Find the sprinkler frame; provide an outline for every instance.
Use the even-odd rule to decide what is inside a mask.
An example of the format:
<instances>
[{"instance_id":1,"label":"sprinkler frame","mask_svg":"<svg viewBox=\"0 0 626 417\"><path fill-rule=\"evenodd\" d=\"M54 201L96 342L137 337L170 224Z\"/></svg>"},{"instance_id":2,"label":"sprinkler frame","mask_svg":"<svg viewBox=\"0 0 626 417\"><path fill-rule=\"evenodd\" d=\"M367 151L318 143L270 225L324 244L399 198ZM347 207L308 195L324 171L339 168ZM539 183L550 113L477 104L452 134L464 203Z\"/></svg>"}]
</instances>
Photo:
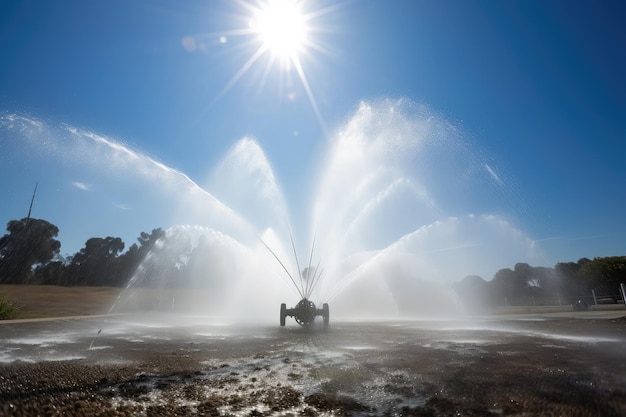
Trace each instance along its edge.
<instances>
[{"instance_id":1,"label":"sprinkler frame","mask_svg":"<svg viewBox=\"0 0 626 417\"><path fill-rule=\"evenodd\" d=\"M293 317L297 323L303 326L310 326L314 321L316 316L322 316L324 328L328 327L330 315L329 314L329 307L328 303L324 303L322 309L317 309L313 302L303 297L294 308L287 309L285 302L281 304L280 313L280 326L283 327L286 325L286 317Z\"/></svg>"},{"instance_id":2,"label":"sprinkler frame","mask_svg":"<svg viewBox=\"0 0 626 417\"><path fill-rule=\"evenodd\" d=\"M280 314L280 326L284 327L286 323L286 316L293 317L300 326L308 326L312 324L317 316L322 316L323 320L324 328L328 328L330 315L328 303L324 303L321 309L316 308L315 304L309 300L317 283L323 272L320 268L321 259L311 275L313 255L315 244L315 237L314 237L311 249L308 266L305 273L301 272L300 267L291 229L289 228L290 239L298 272L299 280L299 285L285 265L271 248L258 236L257 237L273 256L287 274L301 298L296 307L288 309L285 303L281 303Z\"/></svg>"}]
</instances>

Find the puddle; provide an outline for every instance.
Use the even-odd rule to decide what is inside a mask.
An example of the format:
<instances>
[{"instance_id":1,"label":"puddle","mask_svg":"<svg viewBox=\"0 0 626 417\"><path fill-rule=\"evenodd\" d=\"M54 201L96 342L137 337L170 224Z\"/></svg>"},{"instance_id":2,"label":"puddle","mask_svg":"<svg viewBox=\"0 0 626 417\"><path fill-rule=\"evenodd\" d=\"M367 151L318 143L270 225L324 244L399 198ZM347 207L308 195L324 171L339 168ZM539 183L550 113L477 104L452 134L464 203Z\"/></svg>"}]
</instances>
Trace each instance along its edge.
<instances>
[{"instance_id":1,"label":"puddle","mask_svg":"<svg viewBox=\"0 0 626 417\"><path fill-rule=\"evenodd\" d=\"M358 346L360 345L355 345L357 346L341 346L338 348L349 350L354 350L358 351L365 350L372 350L376 349L375 347L364 345Z\"/></svg>"}]
</instances>

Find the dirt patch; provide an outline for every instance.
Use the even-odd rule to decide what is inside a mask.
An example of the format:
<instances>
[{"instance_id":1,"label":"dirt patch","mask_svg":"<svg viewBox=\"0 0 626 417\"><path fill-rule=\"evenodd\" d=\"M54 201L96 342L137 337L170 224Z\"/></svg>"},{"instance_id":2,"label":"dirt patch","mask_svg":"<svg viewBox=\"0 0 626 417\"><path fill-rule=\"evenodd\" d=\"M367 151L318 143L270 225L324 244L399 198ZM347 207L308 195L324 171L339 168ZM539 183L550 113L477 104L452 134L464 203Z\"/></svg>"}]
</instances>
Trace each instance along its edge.
<instances>
[{"instance_id":1,"label":"dirt patch","mask_svg":"<svg viewBox=\"0 0 626 417\"><path fill-rule=\"evenodd\" d=\"M471 416L626 416L626 354L623 348L626 338L626 317L607 319L570 318L521 320L488 318L477 326L457 327L450 323L333 323L328 332L304 331L297 327L250 328L240 332L220 334L221 330L133 325L121 332L115 329L128 323L114 321L109 328L105 319L72 319L3 324L1 328L0 359L18 357L0 364L0 416L48 415L105 416L436 416L466 415ZM81 316L106 312L120 292L115 288L0 285L0 296L20 301L23 317Z\"/></svg>"},{"instance_id":2,"label":"dirt patch","mask_svg":"<svg viewBox=\"0 0 626 417\"><path fill-rule=\"evenodd\" d=\"M2 330L13 340L0 349L42 352L42 360L27 362L34 355L0 365L0 415L171 416L479 416L626 416L626 355L622 347L626 338L626 319L608 320L585 320L577 319L522 322L512 321L481 329L453 327L448 323L337 323L325 332L304 332L297 328L246 328L236 332L202 336L219 330L198 328L131 326L127 332L115 332L118 321L109 329L96 319L5 324ZM61 333L74 334L76 339L61 338L57 346L26 345L25 338ZM57 353L64 348L82 355L82 359L56 361L44 355ZM103 327L95 351L87 347L92 336L79 336L87 329L95 329L94 324Z\"/></svg>"}]
</instances>

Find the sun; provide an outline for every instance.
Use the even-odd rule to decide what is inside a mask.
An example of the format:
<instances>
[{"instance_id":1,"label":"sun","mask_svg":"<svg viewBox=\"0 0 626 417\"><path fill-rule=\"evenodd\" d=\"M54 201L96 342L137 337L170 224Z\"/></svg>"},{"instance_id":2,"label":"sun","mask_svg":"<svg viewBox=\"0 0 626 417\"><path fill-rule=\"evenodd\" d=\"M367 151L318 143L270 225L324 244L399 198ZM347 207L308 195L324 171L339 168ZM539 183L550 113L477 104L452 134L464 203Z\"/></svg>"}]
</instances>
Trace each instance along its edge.
<instances>
[{"instance_id":1,"label":"sun","mask_svg":"<svg viewBox=\"0 0 626 417\"><path fill-rule=\"evenodd\" d=\"M245 46L250 52L249 56L218 95L214 101L218 100L246 74L251 71L257 76L260 74L258 86L262 89L273 71L277 69L278 79L290 80L294 78L290 75L295 72L303 87L309 102L323 130L325 126L304 67L305 62L313 59L316 53L327 53L328 51L319 40L319 34L328 32L319 19L336 11L337 4L320 8L320 2L309 0L232 0L240 8L236 21L245 22L245 26L235 27L219 34L220 44L227 45L230 38L242 38L246 40ZM287 94L286 99L292 101L292 95Z\"/></svg>"},{"instance_id":2,"label":"sun","mask_svg":"<svg viewBox=\"0 0 626 417\"><path fill-rule=\"evenodd\" d=\"M273 0L266 3L254 11L250 24L251 29L258 37L262 48L280 60L284 64L288 64L298 59L298 54L304 52L308 43L308 28L305 14L302 9L302 4L294 0Z\"/></svg>"}]
</instances>

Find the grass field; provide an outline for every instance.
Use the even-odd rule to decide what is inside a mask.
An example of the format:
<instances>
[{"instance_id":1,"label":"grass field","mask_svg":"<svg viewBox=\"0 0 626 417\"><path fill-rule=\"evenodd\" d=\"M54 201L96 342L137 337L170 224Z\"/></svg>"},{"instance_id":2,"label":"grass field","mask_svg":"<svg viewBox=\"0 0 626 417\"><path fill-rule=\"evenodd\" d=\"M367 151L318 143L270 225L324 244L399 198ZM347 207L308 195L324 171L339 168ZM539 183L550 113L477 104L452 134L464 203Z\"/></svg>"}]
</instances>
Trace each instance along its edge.
<instances>
[{"instance_id":1,"label":"grass field","mask_svg":"<svg viewBox=\"0 0 626 417\"><path fill-rule=\"evenodd\" d=\"M114 287L102 287L80 286L70 287L46 285L14 285L0 284L0 319L27 319L108 314L123 289ZM213 296L211 291L204 289L166 289L140 288L134 293L135 297L123 300L116 305L115 313L130 313L140 311L144 312L157 310L166 311L173 311L172 300L187 300L181 305L177 305L178 312L185 311L185 307L190 305L200 306ZM2 314L2 306L8 303L19 306L17 311L12 314Z\"/></svg>"},{"instance_id":2,"label":"grass field","mask_svg":"<svg viewBox=\"0 0 626 417\"><path fill-rule=\"evenodd\" d=\"M121 288L103 287L67 287L43 285L10 285L2 284L0 288L0 300L13 301L19 308L12 318L19 319L76 316L102 314L107 312L119 294Z\"/></svg>"}]
</instances>

